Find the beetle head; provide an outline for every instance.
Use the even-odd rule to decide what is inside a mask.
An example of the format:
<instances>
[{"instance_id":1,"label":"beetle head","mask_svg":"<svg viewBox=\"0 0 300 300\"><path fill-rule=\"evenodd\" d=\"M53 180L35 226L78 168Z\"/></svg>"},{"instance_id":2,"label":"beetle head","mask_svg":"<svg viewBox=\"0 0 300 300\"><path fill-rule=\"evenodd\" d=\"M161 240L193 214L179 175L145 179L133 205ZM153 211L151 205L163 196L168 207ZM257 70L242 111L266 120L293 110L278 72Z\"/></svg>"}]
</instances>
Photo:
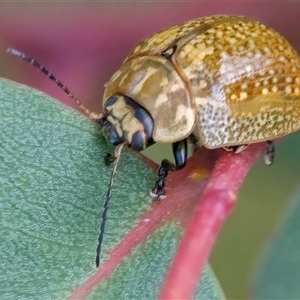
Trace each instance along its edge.
<instances>
[{"instance_id":1,"label":"beetle head","mask_svg":"<svg viewBox=\"0 0 300 300\"><path fill-rule=\"evenodd\" d=\"M146 148L152 144L153 121L149 113L140 105L129 97L122 95L116 95L109 98L105 103L103 117L96 121L102 128L102 133L111 144L118 145L123 142L127 143L129 147L136 151L140 151Z\"/></svg>"}]
</instances>

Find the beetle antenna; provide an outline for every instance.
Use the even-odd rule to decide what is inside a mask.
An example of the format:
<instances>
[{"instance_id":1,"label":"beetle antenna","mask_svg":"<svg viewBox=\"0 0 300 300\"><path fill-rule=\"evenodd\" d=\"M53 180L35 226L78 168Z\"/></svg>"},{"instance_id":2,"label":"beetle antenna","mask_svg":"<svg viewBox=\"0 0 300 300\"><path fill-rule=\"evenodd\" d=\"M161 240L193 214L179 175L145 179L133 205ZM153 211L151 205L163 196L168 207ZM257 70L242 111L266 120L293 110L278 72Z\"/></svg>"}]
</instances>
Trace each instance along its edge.
<instances>
[{"instance_id":1,"label":"beetle antenna","mask_svg":"<svg viewBox=\"0 0 300 300\"><path fill-rule=\"evenodd\" d=\"M118 163L120 159L122 149L126 142L122 142L124 143L118 145L115 149L114 154L114 166L111 175L105 202L103 207L104 209L102 215L102 219L100 227L100 233L98 239L98 243L96 251L96 258L95 263L96 261L96 267L98 268L100 260L100 255L103 239L105 228L107 216L107 212L109 207L109 202L111 198L112 193L112 188L114 179L117 169Z\"/></svg>"},{"instance_id":2,"label":"beetle antenna","mask_svg":"<svg viewBox=\"0 0 300 300\"><path fill-rule=\"evenodd\" d=\"M51 80L55 82L57 86L58 86L67 94L69 98L72 98L85 115L89 117L90 119L97 120L102 118L104 114L98 114L94 112L92 112L83 105L69 90L63 83L59 80L49 71L39 63L35 60L27 56L23 53L16 50L12 48L7 48L7 52L13 55L20 57L24 60L29 63L33 66L37 68L43 73Z\"/></svg>"}]
</instances>

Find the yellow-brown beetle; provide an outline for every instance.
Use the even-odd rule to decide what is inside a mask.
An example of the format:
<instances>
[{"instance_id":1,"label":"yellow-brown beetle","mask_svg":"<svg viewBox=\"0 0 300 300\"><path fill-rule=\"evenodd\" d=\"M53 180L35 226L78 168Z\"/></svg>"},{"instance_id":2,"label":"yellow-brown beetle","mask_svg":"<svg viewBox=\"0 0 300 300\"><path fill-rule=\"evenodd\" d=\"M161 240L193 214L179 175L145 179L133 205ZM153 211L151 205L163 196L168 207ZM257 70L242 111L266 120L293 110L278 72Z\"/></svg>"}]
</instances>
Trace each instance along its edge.
<instances>
[{"instance_id":1,"label":"yellow-brown beetle","mask_svg":"<svg viewBox=\"0 0 300 300\"><path fill-rule=\"evenodd\" d=\"M272 163L272 144L268 141L300 129L300 60L296 52L286 40L275 31L258 22L245 17L221 15L192 20L163 30L141 41L127 57L118 71L114 74L106 85L103 101L104 110L102 114L92 113L77 100L62 83L36 62L15 50L9 52L22 57L36 66L58 84L69 96L73 98L85 113L99 124L108 141L118 146L116 153L117 159L124 144L137 151L141 151L156 142L172 143L175 163L163 160L158 172L158 179L151 193L152 197L160 199L165 195L164 182L169 170L177 170L185 167L187 154L187 139L197 127L202 144L209 149L222 147L239 152L249 144L268 140L267 163ZM99 238L99 245L103 240Z\"/></svg>"},{"instance_id":2,"label":"yellow-brown beetle","mask_svg":"<svg viewBox=\"0 0 300 300\"><path fill-rule=\"evenodd\" d=\"M186 159L187 138L197 125L202 144L208 148L229 147L271 140L299 129L300 125L300 60L295 51L286 40L273 30L249 18L238 16L213 16L194 20L165 29L140 42L125 60L120 68L112 77L106 86L104 95L105 119L114 133L106 134L112 142L119 143L125 140L132 149L139 151L144 149L154 142L172 143L176 165L164 160L159 171L159 179L152 191L153 197L161 197L164 193L164 180L169 170L175 170L184 167ZM124 110L129 117L124 118Z\"/></svg>"}]
</instances>

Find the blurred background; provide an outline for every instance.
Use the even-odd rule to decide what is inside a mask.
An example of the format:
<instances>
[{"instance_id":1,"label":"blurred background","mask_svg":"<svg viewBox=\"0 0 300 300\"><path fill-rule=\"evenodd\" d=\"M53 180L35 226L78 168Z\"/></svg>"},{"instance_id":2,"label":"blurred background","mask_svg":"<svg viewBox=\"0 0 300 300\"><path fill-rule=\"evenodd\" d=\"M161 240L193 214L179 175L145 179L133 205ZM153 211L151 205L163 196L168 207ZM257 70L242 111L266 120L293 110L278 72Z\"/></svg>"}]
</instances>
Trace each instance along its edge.
<instances>
[{"instance_id":1,"label":"blurred background","mask_svg":"<svg viewBox=\"0 0 300 300\"><path fill-rule=\"evenodd\" d=\"M67 105L75 107L61 90L31 67L6 53L6 47L13 47L31 56L48 68L91 110L101 111L103 88L104 84L118 68L131 49L143 38L165 27L191 19L214 14L239 14L251 17L275 29L288 39L291 44L300 52L300 4L293 2L219 2L188 2L184 1L142 2L138 1L98 2L56 2L38 1L24 2L20 1L13 3L0 2L0 76L34 87L58 99ZM280 140L276 145L275 164L271 167L266 167L261 160L256 164L248 175L240 191L235 209L223 228L210 258L211 265L228 299L251 299L251 284L255 278L260 256L269 239L275 234L284 211L288 206L288 201L300 183L300 133L294 133ZM147 152L158 163L161 159L161 152L170 151L170 145L165 145Z\"/></svg>"}]
</instances>

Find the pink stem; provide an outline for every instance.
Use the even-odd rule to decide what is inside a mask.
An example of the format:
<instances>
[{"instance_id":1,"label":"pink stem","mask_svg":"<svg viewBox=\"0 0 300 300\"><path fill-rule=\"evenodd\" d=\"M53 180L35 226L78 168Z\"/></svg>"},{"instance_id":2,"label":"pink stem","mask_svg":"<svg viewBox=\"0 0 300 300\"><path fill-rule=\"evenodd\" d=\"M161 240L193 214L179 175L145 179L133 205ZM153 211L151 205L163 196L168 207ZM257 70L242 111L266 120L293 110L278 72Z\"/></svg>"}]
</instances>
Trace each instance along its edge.
<instances>
[{"instance_id":1,"label":"pink stem","mask_svg":"<svg viewBox=\"0 0 300 300\"><path fill-rule=\"evenodd\" d=\"M159 299L191 299L197 283L200 277L200 273L208 257L219 230L231 211L235 202L237 191L250 168L265 149L265 143L250 146L248 149L239 154L228 153L219 159L212 174L201 198L197 205L193 218L187 228L183 238L178 248L162 289Z\"/></svg>"}]
</instances>

